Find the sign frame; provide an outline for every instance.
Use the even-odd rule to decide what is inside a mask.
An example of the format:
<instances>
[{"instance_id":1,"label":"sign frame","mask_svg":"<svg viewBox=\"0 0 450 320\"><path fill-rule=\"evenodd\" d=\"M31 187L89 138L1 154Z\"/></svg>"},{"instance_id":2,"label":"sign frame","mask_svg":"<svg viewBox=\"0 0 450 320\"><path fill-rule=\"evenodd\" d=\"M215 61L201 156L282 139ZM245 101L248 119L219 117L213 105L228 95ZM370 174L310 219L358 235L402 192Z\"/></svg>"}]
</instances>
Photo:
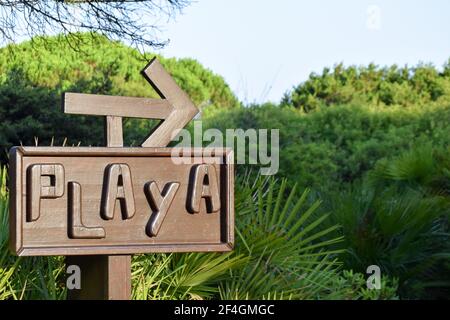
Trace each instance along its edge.
<instances>
[{"instance_id":1,"label":"sign frame","mask_svg":"<svg viewBox=\"0 0 450 320\"><path fill-rule=\"evenodd\" d=\"M129 254L175 252L224 252L233 250L234 240L234 161L233 150L226 148L195 148L183 149L176 157L184 158L189 157L193 159L206 156L220 158L220 164L225 166L226 178L222 183L225 187L224 193L226 201L225 217L221 219L221 227L226 229L221 231L221 243L199 243L165 244L121 245L102 245L61 247L28 247L23 244L23 225L25 218L26 210L23 206L23 200L24 192L22 183L26 168L22 168L23 157L44 156L53 156L56 162L58 157L117 157L119 161L121 157L172 157L175 148L159 147L119 148L111 147L13 147L10 152L10 186L11 190L10 205L10 249L20 256L39 256L62 255L69 256L88 255Z\"/></svg>"}]
</instances>

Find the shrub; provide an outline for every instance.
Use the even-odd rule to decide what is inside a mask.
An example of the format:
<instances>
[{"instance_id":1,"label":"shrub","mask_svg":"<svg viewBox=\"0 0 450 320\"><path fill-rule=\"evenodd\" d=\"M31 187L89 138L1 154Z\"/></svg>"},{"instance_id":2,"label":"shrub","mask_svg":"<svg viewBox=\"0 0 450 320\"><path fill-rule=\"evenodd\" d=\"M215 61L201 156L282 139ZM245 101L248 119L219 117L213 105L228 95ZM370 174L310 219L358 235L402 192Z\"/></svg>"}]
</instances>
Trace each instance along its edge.
<instances>
[{"instance_id":1,"label":"shrub","mask_svg":"<svg viewBox=\"0 0 450 320\"><path fill-rule=\"evenodd\" d=\"M364 181L355 183L350 188L319 194L325 200L324 211L332 212L330 224L338 222L343 226L338 235L343 235L347 252L341 256L344 266L357 272L363 272L370 265L378 265L383 273L399 279L399 295L404 298L446 298L450 289L449 273L450 233L448 221L450 216L450 197L448 191L449 176L448 176L450 153L446 150L433 150L428 144L414 149L398 157L380 162ZM447 176L440 175L446 172Z\"/></svg>"},{"instance_id":2,"label":"shrub","mask_svg":"<svg viewBox=\"0 0 450 320\"><path fill-rule=\"evenodd\" d=\"M332 285L332 290L327 297L327 299L354 300L354 299L367 300L397 300L398 298L397 292L398 286L398 280L395 278L391 279L385 275L381 277L380 289L371 289L367 288L366 279L362 273L356 273L350 270L343 270L339 277L334 278L334 281Z\"/></svg>"},{"instance_id":3,"label":"shrub","mask_svg":"<svg viewBox=\"0 0 450 320\"><path fill-rule=\"evenodd\" d=\"M287 178L292 182L298 182L302 187L321 188L325 185L331 189L336 188L343 183L357 180L373 167L378 160L398 155L417 144L429 143L436 146L450 146L450 104L407 108L393 107L389 109L380 109L354 105L335 106L331 108L321 108L306 114L290 108L280 108L273 105L267 105L218 111L203 116L203 128L218 128L224 133L226 128L259 129L280 129L280 175ZM247 166L239 166L238 170L246 171Z\"/></svg>"},{"instance_id":4,"label":"shrub","mask_svg":"<svg viewBox=\"0 0 450 320\"><path fill-rule=\"evenodd\" d=\"M290 105L305 112L309 112L321 106L331 106L353 103L385 107L394 105L406 107L414 105L421 106L436 102L449 104L450 100L450 79L449 75L450 65L450 60L445 64L442 72L437 71L433 65L420 64L415 67L406 67L400 68L396 65L381 68L373 64L358 67L354 66L345 67L342 63L335 65L333 69L325 68L321 74L312 73L307 81L298 85L290 92L286 93L282 101L282 105Z\"/></svg>"}]
</instances>

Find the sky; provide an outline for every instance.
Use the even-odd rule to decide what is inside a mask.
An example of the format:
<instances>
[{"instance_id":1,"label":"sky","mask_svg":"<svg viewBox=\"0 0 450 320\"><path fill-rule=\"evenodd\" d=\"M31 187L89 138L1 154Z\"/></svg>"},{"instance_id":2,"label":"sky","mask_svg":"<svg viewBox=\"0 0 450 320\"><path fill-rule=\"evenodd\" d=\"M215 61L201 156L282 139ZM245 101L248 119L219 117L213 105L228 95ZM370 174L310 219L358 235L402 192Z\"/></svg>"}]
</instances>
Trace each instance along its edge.
<instances>
[{"instance_id":1,"label":"sky","mask_svg":"<svg viewBox=\"0 0 450 320\"><path fill-rule=\"evenodd\" d=\"M160 53L168 57L192 57L214 72L223 76L240 100L245 103L278 102L286 92L307 79L311 72L320 73L324 68L342 62L346 65L366 65L372 62L382 66L394 64L403 65L415 65L420 62L431 63L440 68L450 57L450 0L388 0L384 1L348 0L337 1L333 0L198 0L183 10L183 13L163 27L162 38L169 38L170 42Z\"/></svg>"}]
</instances>

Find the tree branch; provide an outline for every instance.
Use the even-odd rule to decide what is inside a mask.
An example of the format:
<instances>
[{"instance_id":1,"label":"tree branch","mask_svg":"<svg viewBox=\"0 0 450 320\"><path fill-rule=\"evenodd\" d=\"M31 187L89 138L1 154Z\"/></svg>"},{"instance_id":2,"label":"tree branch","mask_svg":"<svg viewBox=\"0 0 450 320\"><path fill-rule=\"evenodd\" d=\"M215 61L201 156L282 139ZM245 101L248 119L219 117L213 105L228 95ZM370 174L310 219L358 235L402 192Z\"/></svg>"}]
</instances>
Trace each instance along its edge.
<instances>
[{"instance_id":1,"label":"tree branch","mask_svg":"<svg viewBox=\"0 0 450 320\"><path fill-rule=\"evenodd\" d=\"M165 17L169 19L173 17L189 4L191 0L49 0L0 0L0 40L3 44L16 41L28 37L41 36L51 34L63 34L69 40L75 38L77 33L87 31L103 35L112 40L123 40L140 49L148 47L163 47L168 40L160 40L158 36L160 32L159 26L161 18Z\"/></svg>"}]
</instances>

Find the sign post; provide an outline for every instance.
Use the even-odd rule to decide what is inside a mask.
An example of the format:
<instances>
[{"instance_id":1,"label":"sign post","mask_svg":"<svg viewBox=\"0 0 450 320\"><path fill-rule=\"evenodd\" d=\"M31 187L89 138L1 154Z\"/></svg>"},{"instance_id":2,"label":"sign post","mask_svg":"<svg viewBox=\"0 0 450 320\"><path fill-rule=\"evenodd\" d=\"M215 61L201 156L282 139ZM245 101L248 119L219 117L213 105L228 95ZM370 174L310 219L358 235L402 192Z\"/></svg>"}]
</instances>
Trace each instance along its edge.
<instances>
[{"instance_id":1,"label":"sign post","mask_svg":"<svg viewBox=\"0 0 450 320\"><path fill-rule=\"evenodd\" d=\"M47 255L65 255L67 265L78 265L81 271L81 290L68 290L68 299L131 299L131 254L138 253L212 251L232 251L234 239L234 171L232 150L226 149L213 149L191 148L174 154L174 149L165 146L199 111L157 60L153 59L143 70L143 74L162 99L156 99L65 93L63 101L63 109L66 113L100 115L106 116L105 133L106 147L14 147L10 152L10 242L12 251L20 256ZM143 143L141 148L123 148L122 117L161 119L161 122Z\"/></svg>"}]
</instances>

